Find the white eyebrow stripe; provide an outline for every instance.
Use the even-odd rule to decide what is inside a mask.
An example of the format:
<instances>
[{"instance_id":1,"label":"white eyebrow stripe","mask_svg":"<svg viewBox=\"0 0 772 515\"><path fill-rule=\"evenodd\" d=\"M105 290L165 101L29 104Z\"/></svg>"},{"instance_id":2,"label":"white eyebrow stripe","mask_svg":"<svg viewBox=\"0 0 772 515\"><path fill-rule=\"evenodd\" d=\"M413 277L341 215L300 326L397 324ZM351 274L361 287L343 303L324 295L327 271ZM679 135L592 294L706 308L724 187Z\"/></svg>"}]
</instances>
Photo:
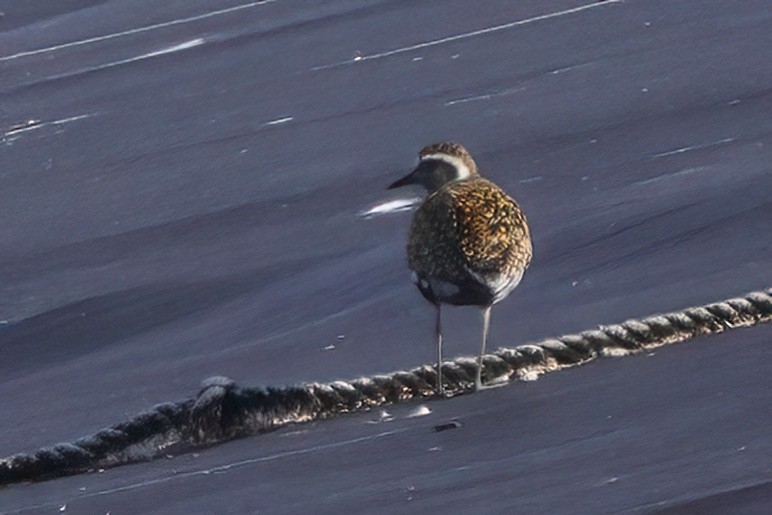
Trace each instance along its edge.
<instances>
[{"instance_id":1,"label":"white eyebrow stripe","mask_svg":"<svg viewBox=\"0 0 772 515\"><path fill-rule=\"evenodd\" d=\"M430 160L439 160L447 163L453 166L456 170L458 179L465 179L471 176L471 171L464 161L461 158L441 153L429 154L421 157L421 161Z\"/></svg>"}]
</instances>

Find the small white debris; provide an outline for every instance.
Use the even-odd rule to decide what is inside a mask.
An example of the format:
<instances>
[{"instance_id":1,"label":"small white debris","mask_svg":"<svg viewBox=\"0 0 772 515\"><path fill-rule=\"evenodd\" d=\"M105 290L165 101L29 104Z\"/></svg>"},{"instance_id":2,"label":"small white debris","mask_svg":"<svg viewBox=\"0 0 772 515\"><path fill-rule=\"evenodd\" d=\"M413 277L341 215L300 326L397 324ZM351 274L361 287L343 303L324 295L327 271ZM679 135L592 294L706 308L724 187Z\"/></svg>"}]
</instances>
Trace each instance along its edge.
<instances>
[{"instance_id":1,"label":"small white debris","mask_svg":"<svg viewBox=\"0 0 772 515\"><path fill-rule=\"evenodd\" d=\"M379 415L378 420L370 420L365 423L370 424L377 424L386 422L390 422L394 420L394 417L390 414L384 410L381 410L380 414Z\"/></svg>"},{"instance_id":2,"label":"small white debris","mask_svg":"<svg viewBox=\"0 0 772 515\"><path fill-rule=\"evenodd\" d=\"M84 492L86 491L86 487L81 487L80 486L79 491Z\"/></svg>"},{"instance_id":3,"label":"small white debris","mask_svg":"<svg viewBox=\"0 0 772 515\"><path fill-rule=\"evenodd\" d=\"M611 477L597 484L597 486L603 486L617 482L620 479L617 477Z\"/></svg>"},{"instance_id":4,"label":"small white debris","mask_svg":"<svg viewBox=\"0 0 772 515\"><path fill-rule=\"evenodd\" d=\"M746 446L742 446L738 448L737 451L741 451L739 452L745 451L747 447Z\"/></svg>"},{"instance_id":5,"label":"small white debris","mask_svg":"<svg viewBox=\"0 0 772 515\"><path fill-rule=\"evenodd\" d=\"M644 24L646 27L650 27L651 26L651 22L644 22Z\"/></svg>"},{"instance_id":6,"label":"small white debris","mask_svg":"<svg viewBox=\"0 0 772 515\"><path fill-rule=\"evenodd\" d=\"M435 447L430 447L428 450L428 452L437 452L442 450L442 447L438 446L433 446Z\"/></svg>"},{"instance_id":7,"label":"small white debris","mask_svg":"<svg viewBox=\"0 0 772 515\"><path fill-rule=\"evenodd\" d=\"M456 59L460 57L460 54L455 54L451 56L451 59Z\"/></svg>"},{"instance_id":8,"label":"small white debris","mask_svg":"<svg viewBox=\"0 0 772 515\"><path fill-rule=\"evenodd\" d=\"M576 287L578 285L578 281L574 281L576 280L572 281L571 285L572 287Z\"/></svg>"},{"instance_id":9,"label":"small white debris","mask_svg":"<svg viewBox=\"0 0 772 515\"><path fill-rule=\"evenodd\" d=\"M66 511L67 507L67 505L65 504L59 507L59 511L62 512Z\"/></svg>"},{"instance_id":10,"label":"small white debris","mask_svg":"<svg viewBox=\"0 0 772 515\"><path fill-rule=\"evenodd\" d=\"M340 334L336 337L338 341L343 341L345 339L345 335L344 334Z\"/></svg>"},{"instance_id":11,"label":"small white debris","mask_svg":"<svg viewBox=\"0 0 772 515\"><path fill-rule=\"evenodd\" d=\"M417 57L416 57L411 60L414 62L423 60L423 57L419 57L421 56Z\"/></svg>"},{"instance_id":12,"label":"small white debris","mask_svg":"<svg viewBox=\"0 0 772 515\"><path fill-rule=\"evenodd\" d=\"M416 417L425 416L431 414L431 409L424 405L420 405L409 413L406 418L412 418Z\"/></svg>"},{"instance_id":13,"label":"small white debris","mask_svg":"<svg viewBox=\"0 0 772 515\"><path fill-rule=\"evenodd\" d=\"M361 52L357 51L353 60L355 61L359 61L363 59L364 57Z\"/></svg>"},{"instance_id":14,"label":"small white debris","mask_svg":"<svg viewBox=\"0 0 772 515\"><path fill-rule=\"evenodd\" d=\"M642 93L643 91L644 93L649 91L647 87L646 89L645 87L641 89Z\"/></svg>"},{"instance_id":15,"label":"small white debris","mask_svg":"<svg viewBox=\"0 0 772 515\"><path fill-rule=\"evenodd\" d=\"M336 348L334 344L330 344L326 346L322 349L326 351L333 350Z\"/></svg>"},{"instance_id":16,"label":"small white debris","mask_svg":"<svg viewBox=\"0 0 772 515\"><path fill-rule=\"evenodd\" d=\"M8 128L4 134L6 136L8 136L18 132L23 132L41 125L41 120L34 119L30 119L25 122L19 123L12 126Z\"/></svg>"},{"instance_id":17,"label":"small white debris","mask_svg":"<svg viewBox=\"0 0 772 515\"><path fill-rule=\"evenodd\" d=\"M728 105L732 106L740 103L742 102L738 99L731 100L733 101L728 102Z\"/></svg>"}]
</instances>

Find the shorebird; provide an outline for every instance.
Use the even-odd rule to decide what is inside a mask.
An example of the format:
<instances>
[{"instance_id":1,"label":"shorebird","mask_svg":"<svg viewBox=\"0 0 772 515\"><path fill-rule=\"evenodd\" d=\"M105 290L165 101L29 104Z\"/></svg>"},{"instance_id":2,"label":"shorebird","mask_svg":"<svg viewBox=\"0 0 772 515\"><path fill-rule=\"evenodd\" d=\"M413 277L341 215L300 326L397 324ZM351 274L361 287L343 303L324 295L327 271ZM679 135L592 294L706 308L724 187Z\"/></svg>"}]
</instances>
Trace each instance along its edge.
<instances>
[{"instance_id":1,"label":"shorebird","mask_svg":"<svg viewBox=\"0 0 772 515\"><path fill-rule=\"evenodd\" d=\"M436 309L435 336L437 347L437 394L443 396L441 304L482 307L482 346L477 362L475 390L482 390L481 369L489 332L491 307L505 298L520 282L532 256L532 246L527 221L518 204L494 183L481 177L474 161L468 151L457 143L443 142L426 146L419 153L419 164L409 175L391 184L388 189L414 184L422 185L427 191L427 196L414 215L407 244L407 257L413 280L422 294Z\"/></svg>"}]
</instances>

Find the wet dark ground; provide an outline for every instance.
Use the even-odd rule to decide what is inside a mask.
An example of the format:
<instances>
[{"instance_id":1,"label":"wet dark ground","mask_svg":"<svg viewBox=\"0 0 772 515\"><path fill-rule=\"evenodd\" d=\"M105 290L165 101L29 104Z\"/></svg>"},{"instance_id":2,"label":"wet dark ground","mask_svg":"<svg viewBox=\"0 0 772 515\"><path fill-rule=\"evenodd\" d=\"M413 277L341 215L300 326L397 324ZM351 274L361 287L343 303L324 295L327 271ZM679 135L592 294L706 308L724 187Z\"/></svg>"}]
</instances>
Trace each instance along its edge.
<instances>
[{"instance_id":1,"label":"wet dark ground","mask_svg":"<svg viewBox=\"0 0 772 515\"><path fill-rule=\"evenodd\" d=\"M386 192L384 187L412 167L419 147L439 139L457 139L473 152L482 171L516 197L528 215L534 237L535 261L520 287L493 311L492 344L505 346L743 294L772 285L772 150L772 14L766 1L609 1L580 11L578 1L475 2L353 1L257 3L119 0L45 3L0 2L0 456L76 439L156 404L194 395L201 379L219 373L246 385L278 385L370 375L432 361L432 311L410 283L402 250L410 213L360 217L361 210L414 192ZM378 423L379 413L345 416L207 449L200 453L0 491L0 511L95 513L202 513L384 511L565 512L674 511L765 513L772 504L770 328L765 326L702 339L642 356L609 360L472 396L428 404L431 415L407 418L417 404L387 409L396 420ZM470 354L476 351L480 320L474 309L448 309L448 355ZM434 424L459 419L459 429L434 434Z\"/></svg>"}]
</instances>

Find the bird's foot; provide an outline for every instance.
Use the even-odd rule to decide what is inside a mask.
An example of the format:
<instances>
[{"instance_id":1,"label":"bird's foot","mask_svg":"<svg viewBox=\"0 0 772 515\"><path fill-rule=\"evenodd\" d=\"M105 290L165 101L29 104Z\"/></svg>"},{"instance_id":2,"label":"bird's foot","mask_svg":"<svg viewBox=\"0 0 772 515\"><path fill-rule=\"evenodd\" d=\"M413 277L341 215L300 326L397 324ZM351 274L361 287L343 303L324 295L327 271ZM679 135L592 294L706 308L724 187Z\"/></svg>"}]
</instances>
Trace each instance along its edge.
<instances>
[{"instance_id":1,"label":"bird's foot","mask_svg":"<svg viewBox=\"0 0 772 515\"><path fill-rule=\"evenodd\" d=\"M483 385L481 381L475 381L475 392L485 390L495 389L506 385L509 382L506 380L494 380L487 384Z\"/></svg>"}]
</instances>

